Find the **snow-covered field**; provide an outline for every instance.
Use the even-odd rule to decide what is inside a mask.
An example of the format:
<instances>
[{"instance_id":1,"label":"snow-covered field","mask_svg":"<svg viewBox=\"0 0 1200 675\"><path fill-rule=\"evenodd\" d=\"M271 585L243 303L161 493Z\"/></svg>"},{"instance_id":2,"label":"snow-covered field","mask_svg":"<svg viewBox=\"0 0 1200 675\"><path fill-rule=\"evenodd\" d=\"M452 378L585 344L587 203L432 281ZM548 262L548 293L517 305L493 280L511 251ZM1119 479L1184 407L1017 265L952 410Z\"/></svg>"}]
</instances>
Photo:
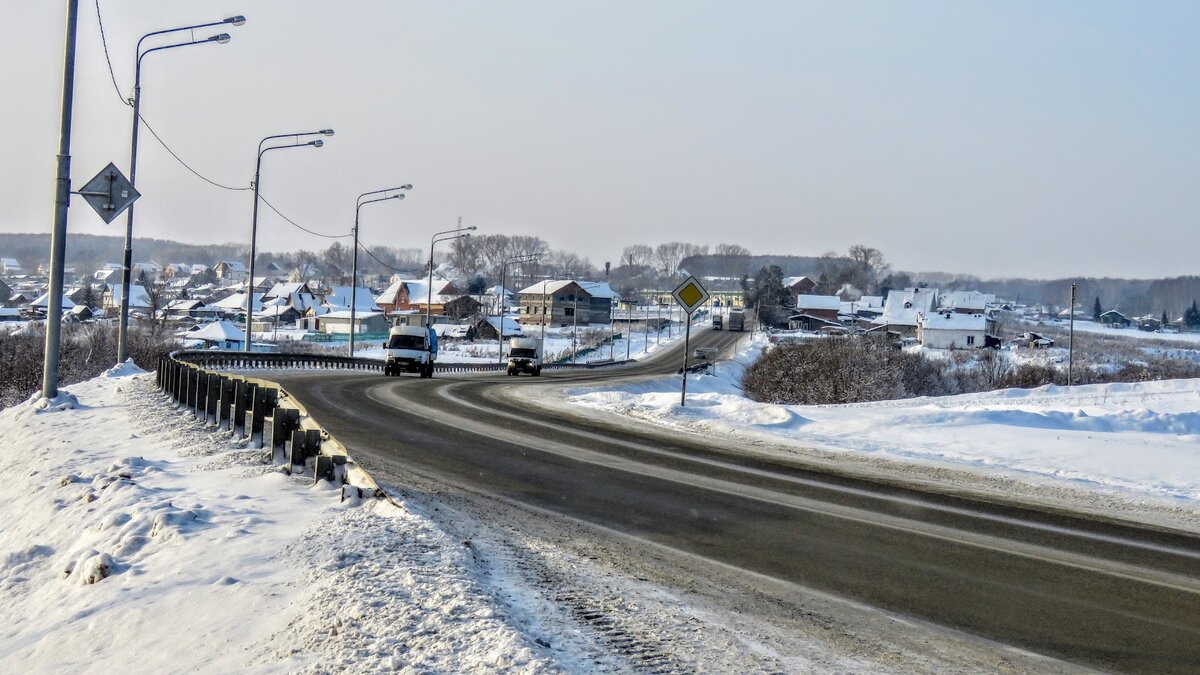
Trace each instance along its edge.
<instances>
[{"instance_id":1,"label":"snow-covered field","mask_svg":"<svg viewBox=\"0 0 1200 675\"><path fill-rule=\"evenodd\" d=\"M1188 380L1004 390L978 394L830 406L788 406L757 403L743 396L738 386L743 369L765 345L760 339L734 362L718 367L716 376L701 375L689 378L687 407L679 407L679 377L664 377L602 389L570 389L573 403L619 413L668 427L745 439L758 451L766 440L776 447L851 453L1000 474L1041 483L1114 491L1133 499L1153 498L1195 509L1200 506L1200 380Z\"/></svg>"},{"instance_id":2,"label":"snow-covered field","mask_svg":"<svg viewBox=\"0 0 1200 675\"><path fill-rule=\"evenodd\" d=\"M156 396L152 377L126 367L69 388L70 394L45 410L27 402L0 412L6 459L0 467L0 585L5 619L0 627L0 672L359 671L556 671L573 657L539 645L482 583L471 552L414 507L381 501L339 503L339 490L288 474L225 434L210 433Z\"/></svg>"},{"instance_id":3,"label":"snow-covered field","mask_svg":"<svg viewBox=\"0 0 1200 675\"><path fill-rule=\"evenodd\" d=\"M1088 320L1076 320L1074 324L1074 330L1080 332L1125 338L1133 340L1160 340L1191 345L1200 345L1200 332L1181 332L1177 333L1141 331L1135 327L1123 328L1114 328ZM1048 324L1055 328L1065 331L1069 330L1069 324L1065 320ZM1029 326L1029 330L1037 331L1036 322L1026 321L1022 323Z\"/></svg>"}]
</instances>

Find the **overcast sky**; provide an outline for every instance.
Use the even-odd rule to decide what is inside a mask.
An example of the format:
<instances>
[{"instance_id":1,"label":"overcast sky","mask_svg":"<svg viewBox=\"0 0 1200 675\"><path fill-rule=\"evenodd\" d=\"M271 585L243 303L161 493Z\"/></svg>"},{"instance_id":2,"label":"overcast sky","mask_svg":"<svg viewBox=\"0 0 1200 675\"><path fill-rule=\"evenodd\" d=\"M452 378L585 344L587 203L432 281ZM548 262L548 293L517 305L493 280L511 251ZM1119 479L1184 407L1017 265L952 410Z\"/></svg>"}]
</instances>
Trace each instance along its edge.
<instances>
[{"instance_id":1,"label":"overcast sky","mask_svg":"<svg viewBox=\"0 0 1200 675\"><path fill-rule=\"evenodd\" d=\"M325 147L276 151L265 158L262 191L277 207L308 228L336 235L350 231L357 194L407 181L416 185L408 199L364 208L361 237L368 245L427 246L432 232L453 227L459 215L482 232L535 235L602 265L628 244L682 240L705 244L738 243L756 252L815 255L861 243L881 248L896 268L1004 276L1165 276L1198 273L1200 194L1200 3L1190 2L668 2L441 2L265 0L100 0L117 80L126 97L132 92L134 44L144 32L245 14L229 45L206 44L151 54L143 66L143 116L186 161L216 181L245 186L253 177L255 146L267 134L334 127ZM4 86L1 232L49 232L61 81L64 1L10 2L0 41ZM142 130L136 235L192 242L247 242L251 211L250 193L218 190L193 177ZM73 162L76 188L110 161L128 169L130 111L118 100L105 65L93 0L80 0ZM268 211L260 217L260 249L324 248L330 241L302 233ZM71 233L124 234L124 217L107 226L77 197L70 211Z\"/></svg>"}]
</instances>

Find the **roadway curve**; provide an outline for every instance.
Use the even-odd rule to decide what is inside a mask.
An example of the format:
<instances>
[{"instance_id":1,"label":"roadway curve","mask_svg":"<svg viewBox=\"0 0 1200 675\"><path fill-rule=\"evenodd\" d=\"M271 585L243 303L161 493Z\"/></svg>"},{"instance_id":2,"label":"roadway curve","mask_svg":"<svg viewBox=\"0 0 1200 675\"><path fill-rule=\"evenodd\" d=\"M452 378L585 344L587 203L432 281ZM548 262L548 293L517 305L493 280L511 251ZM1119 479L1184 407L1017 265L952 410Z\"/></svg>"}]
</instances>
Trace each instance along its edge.
<instances>
[{"instance_id":1,"label":"roadway curve","mask_svg":"<svg viewBox=\"0 0 1200 675\"><path fill-rule=\"evenodd\" d=\"M596 417L528 404L526 396L512 396L515 387L539 387L557 397L562 386L676 371L679 347L642 365L608 370L545 373L541 379L498 376L441 375L431 380L376 375L281 372L272 375L367 467L382 470L410 469L461 489L501 498L607 527L707 559L921 618L1086 666L1140 672L1200 672L1200 536L979 499L927 492L741 453L729 443ZM691 345L728 349L738 334L701 331Z\"/></svg>"}]
</instances>

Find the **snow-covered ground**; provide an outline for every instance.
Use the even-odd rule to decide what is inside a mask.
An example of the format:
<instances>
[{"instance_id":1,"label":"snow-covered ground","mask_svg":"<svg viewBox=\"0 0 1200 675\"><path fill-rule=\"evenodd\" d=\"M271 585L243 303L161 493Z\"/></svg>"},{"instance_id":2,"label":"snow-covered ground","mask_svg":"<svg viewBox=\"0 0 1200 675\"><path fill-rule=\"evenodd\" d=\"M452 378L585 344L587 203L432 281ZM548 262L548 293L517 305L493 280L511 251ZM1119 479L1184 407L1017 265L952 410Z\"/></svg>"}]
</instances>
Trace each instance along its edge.
<instances>
[{"instance_id":1,"label":"snow-covered ground","mask_svg":"<svg viewBox=\"0 0 1200 675\"><path fill-rule=\"evenodd\" d=\"M25 403L0 412L6 460L0 467L0 585L5 619L0 627L0 672L357 671L497 671L552 672L573 664L574 655L539 645L483 584L472 553L414 506L380 501L338 503L340 491L300 476L290 476L227 435L206 431L184 412L172 409L153 389L153 377L125 367L75 386L48 409Z\"/></svg>"},{"instance_id":2,"label":"snow-covered ground","mask_svg":"<svg viewBox=\"0 0 1200 675\"><path fill-rule=\"evenodd\" d=\"M766 444L785 453L807 449L856 454L1001 474L1035 482L1118 492L1129 498L1161 500L1200 512L1200 380L1187 380L1005 390L976 394L845 405L790 406L759 403L744 397L738 386L744 368L767 345L760 338L734 362L719 365L716 375L689 376L687 407L679 407L679 377L663 377L601 389L579 388L568 390L572 403L626 415L668 427L744 439L759 452Z\"/></svg>"},{"instance_id":3,"label":"snow-covered ground","mask_svg":"<svg viewBox=\"0 0 1200 675\"><path fill-rule=\"evenodd\" d=\"M1142 331L1135 327L1121 328L1110 327L1088 320L1076 320L1074 324L1074 331L1126 338L1134 340L1160 340L1195 345L1200 345L1200 332L1154 332ZM1067 321L1057 321L1046 325L1065 331L1070 327ZM1037 322L1024 321L1023 324L1028 326L1028 330L1037 331Z\"/></svg>"}]
</instances>

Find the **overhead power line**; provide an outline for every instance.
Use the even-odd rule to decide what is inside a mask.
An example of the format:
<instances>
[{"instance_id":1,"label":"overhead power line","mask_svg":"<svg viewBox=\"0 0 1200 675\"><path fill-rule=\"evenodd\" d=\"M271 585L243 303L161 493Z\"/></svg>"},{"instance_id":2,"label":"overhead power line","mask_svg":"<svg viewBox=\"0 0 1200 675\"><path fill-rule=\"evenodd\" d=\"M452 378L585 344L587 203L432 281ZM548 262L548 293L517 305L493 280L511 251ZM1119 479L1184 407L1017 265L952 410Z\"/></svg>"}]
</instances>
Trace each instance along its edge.
<instances>
[{"instance_id":1,"label":"overhead power line","mask_svg":"<svg viewBox=\"0 0 1200 675\"><path fill-rule=\"evenodd\" d=\"M100 35L106 62L112 83L119 100L126 106L132 105L121 92L121 90L117 82L108 49L104 27L101 15L100 3L99 0L95 0L95 6Z\"/></svg>"}]
</instances>

